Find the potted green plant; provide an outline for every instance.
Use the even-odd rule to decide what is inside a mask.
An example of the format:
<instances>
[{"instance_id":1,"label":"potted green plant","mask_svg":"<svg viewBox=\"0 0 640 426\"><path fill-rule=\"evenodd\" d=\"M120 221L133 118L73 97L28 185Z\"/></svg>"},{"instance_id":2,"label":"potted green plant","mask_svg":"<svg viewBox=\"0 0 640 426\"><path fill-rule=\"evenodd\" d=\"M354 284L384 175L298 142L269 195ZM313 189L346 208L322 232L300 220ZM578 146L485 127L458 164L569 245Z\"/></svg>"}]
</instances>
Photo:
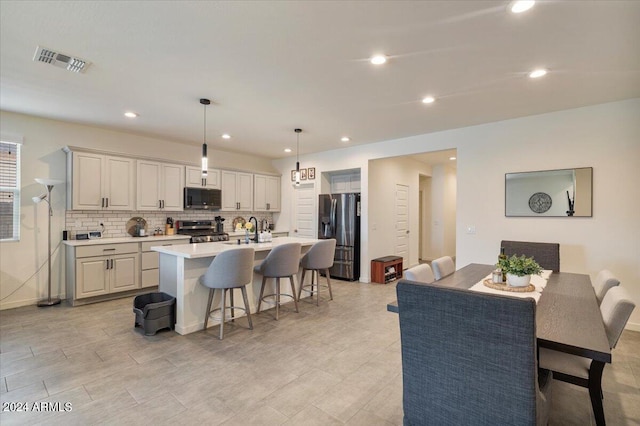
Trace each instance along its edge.
<instances>
[{"instance_id":1,"label":"potted green plant","mask_svg":"<svg viewBox=\"0 0 640 426\"><path fill-rule=\"evenodd\" d=\"M506 276L508 285L516 287L527 286L530 282L531 275L539 275L542 271L542 267L531 257L512 255L511 257L500 259L496 266L501 269Z\"/></svg>"}]
</instances>

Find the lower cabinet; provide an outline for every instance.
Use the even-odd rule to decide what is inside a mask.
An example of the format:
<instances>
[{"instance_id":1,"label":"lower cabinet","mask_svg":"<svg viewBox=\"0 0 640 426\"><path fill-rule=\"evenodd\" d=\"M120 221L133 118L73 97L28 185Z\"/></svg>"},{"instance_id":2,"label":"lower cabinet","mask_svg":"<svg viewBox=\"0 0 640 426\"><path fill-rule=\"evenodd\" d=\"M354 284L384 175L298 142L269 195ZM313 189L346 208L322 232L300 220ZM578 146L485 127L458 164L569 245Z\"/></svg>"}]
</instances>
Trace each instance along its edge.
<instances>
[{"instance_id":1,"label":"lower cabinet","mask_svg":"<svg viewBox=\"0 0 640 426\"><path fill-rule=\"evenodd\" d=\"M66 245L66 255L67 297L73 305L90 303L119 297L119 292L123 296L129 295L132 290L159 286L159 253L150 250L152 246L180 244L185 244L189 242L189 237L176 239L167 240L155 239L144 242L133 242L102 244L94 244L78 246Z\"/></svg>"},{"instance_id":2,"label":"lower cabinet","mask_svg":"<svg viewBox=\"0 0 640 426\"><path fill-rule=\"evenodd\" d=\"M125 243L123 244L104 244L76 247L67 247L67 258L68 290L72 290L73 299L80 299L131 290L139 289L139 245L135 243Z\"/></svg>"},{"instance_id":3,"label":"lower cabinet","mask_svg":"<svg viewBox=\"0 0 640 426\"><path fill-rule=\"evenodd\" d=\"M156 246L169 246L179 244L185 244L189 243L189 236L182 240L176 240L157 242L145 242L141 243L141 288L154 287L159 285L159 252L151 251L151 247Z\"/></svg>"},{"instance_id":4,"label":"lower cabinet","mask_svg":"<svg viewBox=\"0 0 640 426\"><path fill-rule=\"evenodd\" d=\"M123 291L132 290L139 288L138 273L138 254L136 249L135 253L107 256L101 256L76 259L76 298L80 298L89 297Z\"/></svg>"}]
</instances>

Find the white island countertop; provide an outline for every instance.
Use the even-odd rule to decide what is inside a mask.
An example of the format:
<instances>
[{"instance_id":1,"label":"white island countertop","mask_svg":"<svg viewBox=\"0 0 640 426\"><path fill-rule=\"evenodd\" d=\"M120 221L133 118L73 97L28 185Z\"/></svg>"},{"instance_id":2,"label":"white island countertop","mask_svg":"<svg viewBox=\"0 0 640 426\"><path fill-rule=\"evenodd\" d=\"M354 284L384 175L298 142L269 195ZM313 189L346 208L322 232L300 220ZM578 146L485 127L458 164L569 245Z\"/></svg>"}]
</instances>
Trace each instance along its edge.
<instances>
[{"instance_id":1,"label":"white island countertop","mask_svg":"<svg viewBox=\"0 0 640 426\"><path fill-rule=\"evenodd\" d=\"M239 244L235 241L220 242L202 243L152 247L151 250L164 254L190 259L214 257L224 251L234 249L240 247L250 247L254 248L256 252L265 251L269 251L279 245L290 243L300 243L304 246L310 246L319 241L318 239L293 237L278 237L271 242L263 243L251 243L247 244L243 243Z\"/></svg>"}]
</instances>

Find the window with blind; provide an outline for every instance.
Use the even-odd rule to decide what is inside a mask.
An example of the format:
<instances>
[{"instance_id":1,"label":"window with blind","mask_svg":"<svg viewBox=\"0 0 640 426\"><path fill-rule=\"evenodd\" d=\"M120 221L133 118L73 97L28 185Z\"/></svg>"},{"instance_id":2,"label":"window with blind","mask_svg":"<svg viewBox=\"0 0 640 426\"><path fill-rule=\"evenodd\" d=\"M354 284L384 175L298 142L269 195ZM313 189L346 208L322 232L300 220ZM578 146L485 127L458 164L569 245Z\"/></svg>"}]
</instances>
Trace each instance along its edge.
<instances>
[{"instance_id":1,"label":"window with blind","mask_svg":"<svg viewBox=\"0 0 640 426\"><path fill-rule=\"evenodd\" d=\"M0 141L0 241L13 240L19 240L20 188L20 144L9 142Z\"/></svg>"}]
</instances>

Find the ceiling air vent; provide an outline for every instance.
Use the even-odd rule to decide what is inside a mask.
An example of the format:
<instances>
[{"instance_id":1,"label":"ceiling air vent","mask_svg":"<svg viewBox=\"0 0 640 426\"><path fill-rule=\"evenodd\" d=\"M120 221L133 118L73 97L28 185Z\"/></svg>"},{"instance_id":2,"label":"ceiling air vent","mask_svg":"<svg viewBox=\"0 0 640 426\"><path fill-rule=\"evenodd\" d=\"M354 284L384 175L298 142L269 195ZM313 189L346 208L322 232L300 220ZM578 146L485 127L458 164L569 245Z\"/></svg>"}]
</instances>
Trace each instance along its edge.
<instances>
[{"instance_id":1,"label":"ceiling air vent","mask_svg":"<svg viewBox=\"0 0 640 426\"><path fill-rule=\"evenodd\" d=\"M50 49L44 47L38 46L35 53L33 60L37 62L42 62L66 69L72 72L79 73L83 72L90 64L90 62L79 58L56 52Z\"/></svg>"}]
</instances>

